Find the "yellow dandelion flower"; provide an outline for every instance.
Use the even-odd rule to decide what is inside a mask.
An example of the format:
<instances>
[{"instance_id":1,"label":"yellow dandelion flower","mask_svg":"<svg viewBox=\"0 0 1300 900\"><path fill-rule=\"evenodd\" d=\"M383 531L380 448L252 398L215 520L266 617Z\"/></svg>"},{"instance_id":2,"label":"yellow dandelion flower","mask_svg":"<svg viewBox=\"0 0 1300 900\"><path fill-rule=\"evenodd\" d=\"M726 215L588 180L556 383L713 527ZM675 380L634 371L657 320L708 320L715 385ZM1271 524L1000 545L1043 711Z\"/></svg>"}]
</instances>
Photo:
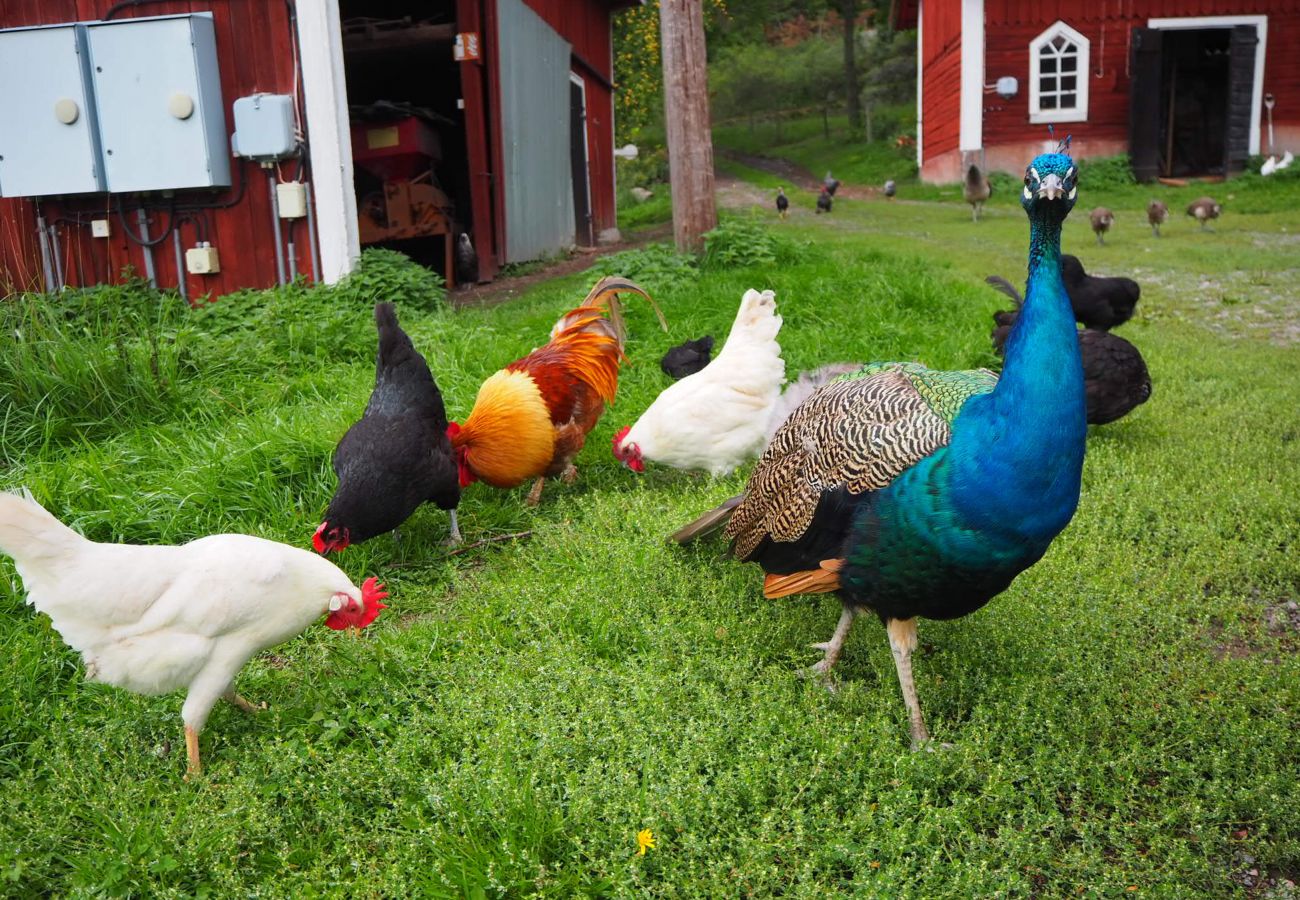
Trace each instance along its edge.
<instances>
[{"instance_id":1,"label":"yellow dandelion flower","mask_svg":"<svg viewBox=\"0 0 1300 900\"><path fill-rule=\"evenodd\" d=\"M643 829L636 834L638 848L637 855L643 856L646 855L647 849L654 849L656 846L653 834L650 829Z\"/></svg>"}]
</instances>

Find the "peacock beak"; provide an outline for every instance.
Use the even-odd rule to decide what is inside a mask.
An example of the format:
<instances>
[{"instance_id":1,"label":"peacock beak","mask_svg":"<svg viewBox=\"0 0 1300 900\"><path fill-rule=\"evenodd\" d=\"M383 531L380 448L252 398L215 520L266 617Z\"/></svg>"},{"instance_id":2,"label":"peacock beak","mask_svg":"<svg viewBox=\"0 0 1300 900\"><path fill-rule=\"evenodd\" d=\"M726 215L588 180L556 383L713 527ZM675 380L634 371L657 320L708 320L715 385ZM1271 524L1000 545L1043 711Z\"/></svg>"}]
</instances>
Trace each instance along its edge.
<instances>
[{"instance_id":1,"label":"peacock beak","mask_svg":"<svg viewBox=\"0 0 1300 900\"><path fill-rule=\"evenodd\" d=\"M1052 172L1043 177L1038 192L1039 197L1054 200L1064 195L1065 191L1061 178Z\"/></svg>"}]
</instances>

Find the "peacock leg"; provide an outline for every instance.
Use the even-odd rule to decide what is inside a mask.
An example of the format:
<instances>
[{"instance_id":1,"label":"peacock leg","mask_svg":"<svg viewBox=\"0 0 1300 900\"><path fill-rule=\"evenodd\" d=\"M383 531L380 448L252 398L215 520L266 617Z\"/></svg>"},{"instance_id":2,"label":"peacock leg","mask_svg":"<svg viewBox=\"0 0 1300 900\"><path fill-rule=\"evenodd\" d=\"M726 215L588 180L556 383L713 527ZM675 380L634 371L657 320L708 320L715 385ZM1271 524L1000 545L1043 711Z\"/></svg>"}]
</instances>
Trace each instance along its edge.
<instances>
[{"instance_id":1,"label":"peacock leg","mask_svg":"<svg viewBox=\"0 0 1300 900\"><path fill-rule=\"evenodd\" d=\"M452 545L460 544L463 539L458 526L457 510L453 508L449 511L450 519L450 535L447 544Z\"/></svg>"},{"instance_id":2,"label":"peacock leg","mask_svg":"<svg viewBox=\"0 0 1300 900\"><path fill-rule=\"evenodd\" d=\"M911 663L911 656L917 645L917 633L916 618L901 620L892 618L887 624L887 631L905 703L909 712L912 746L914 750L923 748L931 739L924 723L913 678Z\"/></svg>"},{"instance_id":3,"label":"peacock leg","mask_svg":"<svg viewBox=\"0 0 1300 900\"><path fill-rule=\"evenodd\" d=\"M835 630L829 641L811 645L816 649L824 650L824 656L822 660L812 666L808 671L808 675L826 676L837 662L852 626L855 616L854 611L846 605L843 609Z\"/></svg>"},{"instance_id":4,"label":"peacock leg","mask_svg":"<svg viewBox=\"0 0 1300 900\"><path fill-rule=\"evenodd\" d=\"M529 506L537 506L540 502L542 490L545 482L545 477L538 477L526 498L525 503Z\"/></svg>"},{"instance_id":5,"label":"peacock leg","mask_svg":"<svg viewBox=\"0 0 1300 900\"><path fill-rule=\"evenodd\" d=\"M255 714L266 708L266 704L256 705L244 698L236 692L232 690L223 694L223 698L244 712L251 714Z\"/></svg>"}]
</instances>

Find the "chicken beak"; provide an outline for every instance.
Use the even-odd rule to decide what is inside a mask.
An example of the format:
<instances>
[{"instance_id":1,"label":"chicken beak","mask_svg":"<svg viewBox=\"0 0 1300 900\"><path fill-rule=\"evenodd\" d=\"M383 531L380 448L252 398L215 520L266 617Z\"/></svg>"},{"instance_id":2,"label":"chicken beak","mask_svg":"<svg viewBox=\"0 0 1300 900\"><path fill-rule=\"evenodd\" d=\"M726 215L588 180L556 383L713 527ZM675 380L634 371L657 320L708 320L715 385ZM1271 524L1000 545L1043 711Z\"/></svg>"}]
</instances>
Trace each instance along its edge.
<instances>
[{"instance_id":1,"label":"chicken beak","mask_svg":"<svg viewBox=\"0 0 1300 900\"><path fill-rule=\"evenodd\" d=\"M1038 197L1050 200L1054 200L1064 195L1065 192L1061 177L1053 173L1048 173L1042 180L1038 192Z\"/></svg>"}]
</instances>

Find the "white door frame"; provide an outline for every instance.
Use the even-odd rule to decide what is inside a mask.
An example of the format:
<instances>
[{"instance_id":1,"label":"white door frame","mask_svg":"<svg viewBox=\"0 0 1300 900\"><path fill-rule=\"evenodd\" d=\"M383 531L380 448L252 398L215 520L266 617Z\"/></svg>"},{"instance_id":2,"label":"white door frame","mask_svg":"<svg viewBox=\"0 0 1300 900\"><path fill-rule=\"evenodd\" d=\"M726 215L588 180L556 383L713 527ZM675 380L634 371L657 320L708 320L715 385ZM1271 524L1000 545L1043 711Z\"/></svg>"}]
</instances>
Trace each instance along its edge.
<instances>
[{"instance_id":1,"label":"white door frame","mask_svg":"<svg viewBox=\"0 0 1300 900\"><path fill-rule=\"evenodd\" d=\"M960 61L961 70L960 89L959 152L974 152L983 149L982 137L985 66L985 29L984 0L962 0L961 10Z\"/></svg>"},{"instance_id":2,"label":"white door frame","mask_svg":"<svg viewBox=\"0 0 1300 900\"><path fill-rule=\"evenodd\" d=\"M585 194L587 207L585 211L587 222L591 227L590 239L595 242L597 237L594 229L589 150L589 136L587 116L587 94L585 82L582 76L570 70L569 75L569 82L578 86L582 95L582 108L583 112L582 129L583 172L586 183L586 190ZM575 244L577 240L577 229L583 226L575 221Z\"/></svg>"},{"instance_id":3,"label":"white door frame","mask_svg":"<svg viewBox=\"0 0 1300 900\"><path fill-rule=\"evenodd\" d=\"M338 0L318 0L297 5L299 53L302 65L306 123L312 176L312 193L322 272L316 273L318 280L333 284L354 269L360 257L359 230L353 176L353 164Z\"/></svg>"},{"instance_id":4,"label":"white door frame","mask_svg":"<svg viewBox=\"0 0 1300 900\"><path fill-rule=\"evenodd\" d=\"M1268 16L1263 14L1249 15L1152 18L1148 20L1147 27L1154 29L1175 30L1230 28L1237 25L1255 25L1258 41L1256 50L1252 100L1251 121L1248 151L1252 156L1260 153L1260 126L1264 79Z\"/></svg>"}]
</instances>

